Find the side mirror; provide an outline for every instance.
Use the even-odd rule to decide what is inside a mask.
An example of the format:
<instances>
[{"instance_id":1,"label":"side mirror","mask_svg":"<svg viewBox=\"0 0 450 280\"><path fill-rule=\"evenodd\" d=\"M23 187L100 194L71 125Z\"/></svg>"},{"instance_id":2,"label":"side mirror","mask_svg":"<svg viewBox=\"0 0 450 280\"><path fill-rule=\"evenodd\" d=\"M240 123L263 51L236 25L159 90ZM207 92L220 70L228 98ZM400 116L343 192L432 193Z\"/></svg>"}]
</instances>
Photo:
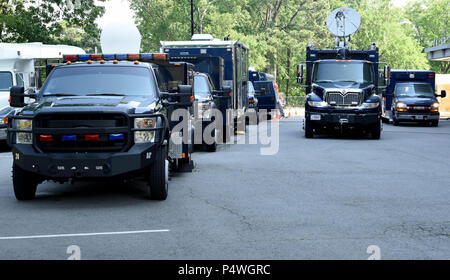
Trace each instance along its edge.
<instances>
[{"instance_id":1,"label":"side mirror","mask_svg":"<svg viewBox=\"0 0 450 280\"><path fill-rule=\"evenodd\" d=\"M391 74L390 66L386 65L384 67L384 78L385 86L388 86L390 83L390 72Z\"/></svg>"},{"instance_id":2,"label":"side mirror","mask_svg":"<svg viewBox=\"0 0 450 280\"><path fill-rule=\"evenodd\" d=\"M446 91L444 90L442 90L440 96L441 98L445 98L446 96Z\"/></svg>"},{"instance_id":3,"label":"side mirror","mask_svg":"<svg viewBox=\"0 0 450 280\"><path fill-rule=\"evenodd\" d=\"M26 106L26 104L24 101L25 98L24 87L14 86L10 88L10 106L18 108Z\"/></svg>"},{"instance_id":4,"label":"side mirror","mask_svg":"<svg viewBox=\"0 0 450 280\"><path fill-rule=\"evenodd\" d=\"M192 86L190 85L179 85L178 88L178 93L185 94L192 94Z\"/></svg>"},{"instance_id":5,"label":"side mirror","mask_svg":"<svg viewBox=\"0 0 450 280\"><path fill-rule=\"evenodd\" d=\"M300 85L301 84L303 83L303 79L304 65L302 64L298 64L297 67L297 81Z\"/></svg>"}]
</instances>

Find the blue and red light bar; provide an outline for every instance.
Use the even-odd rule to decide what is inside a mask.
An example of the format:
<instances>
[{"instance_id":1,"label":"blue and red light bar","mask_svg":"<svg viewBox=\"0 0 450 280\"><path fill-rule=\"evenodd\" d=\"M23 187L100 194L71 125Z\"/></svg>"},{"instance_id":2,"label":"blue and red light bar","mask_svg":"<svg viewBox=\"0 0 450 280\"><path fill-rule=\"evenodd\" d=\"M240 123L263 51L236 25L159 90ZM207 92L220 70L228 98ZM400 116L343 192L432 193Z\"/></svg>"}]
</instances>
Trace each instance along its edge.
<instances>
[{"instance_id":1,"label":"blue and red light bar","mask_svg":"<svg viewBox=\"0 0 450 280\"><path fill-rule=\"evenodd\" d=\"M164 61L169 60L168 54L162 53L144 53L140 54L91 54L69 55L64 55L63 58L64 62L90 61L88 60L95 61L105 60L109 61L114 60L137 61L142 61L144 62L149 61L153 61L157 60Z\"/></svg>"}]
</instances>

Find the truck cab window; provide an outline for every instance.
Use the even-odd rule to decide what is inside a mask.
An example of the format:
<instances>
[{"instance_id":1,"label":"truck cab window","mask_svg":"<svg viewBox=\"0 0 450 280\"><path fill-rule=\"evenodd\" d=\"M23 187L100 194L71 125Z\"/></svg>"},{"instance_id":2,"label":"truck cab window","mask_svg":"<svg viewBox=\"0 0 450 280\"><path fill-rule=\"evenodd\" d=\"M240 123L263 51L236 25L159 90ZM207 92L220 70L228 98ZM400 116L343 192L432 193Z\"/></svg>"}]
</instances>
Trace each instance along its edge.
<instances>
[{"instance_id":1,"label":"truck cab window","mask_svg":"<svg viewBox=\"0 0 450 280\"><path fill-rule=\"evenodd\" d=\"M0 72L0 90L5 91L9 91L9 89L13 86L13 82L12 75L10 72Z\"/></svg>"},{"instance_id":2,"label":"truck cab window","mask_svg":"<svg viewBox=\"0 0 450 280\"><path fill-rule=\"evenodd\" d=\"M149 69L142 67L119 67L121 66L109 67L84 66L80 67L66 67L53 70L51 77L53 79L48 79L41 91L43 96L61 93L84 96L85 95L106 95L145 96L156 97L156 87Z\"/></svg>"},{"instance_id":3,"label":"truck cab window","mask_svg":"<svg viewBox=\"0 0 450 280\"><path fill-rule=\"evenodd\" d=\"M358 63L336 62L323 62L315 64L314 69L313 82L318 83L343 82L368 83L373 83L374 78L373 75L373 70L371 65L367 63Z\"/></svg>"},{"instance_id":4,"label":"truck cab window","mask_svg":"<svg viewBox=\"0 0 450 280\"><path fill-rule=\"evenodd\" d=\"M398 97L415 97L434 98L435 96L432 87L428 84L418 84L409 83L405 84L398 84L396 87L395 91L395 95Z\"/></svg>"},{"instance_id":5,"label":"truck cab window","mask_svg":"<svg viewBox=\"0 0 450 280\"><path fill-rule=\"evenodd\" d=\"M23 75L22 73L16 73L16 85L19 86L24 86Z\"/></svg>"},{"instance_id":6,"label":"truck cab window","mask_svg":"<svg viewBox=\"0 0 450 280\"><path fill-rule=\"evenodd\" d=\"M195 98L198 99L204 99L209 98L210 94L210 86L209 82L207 78L203 76L195 76L194 79L194 88Z\"/></svg>"}]
</instances>

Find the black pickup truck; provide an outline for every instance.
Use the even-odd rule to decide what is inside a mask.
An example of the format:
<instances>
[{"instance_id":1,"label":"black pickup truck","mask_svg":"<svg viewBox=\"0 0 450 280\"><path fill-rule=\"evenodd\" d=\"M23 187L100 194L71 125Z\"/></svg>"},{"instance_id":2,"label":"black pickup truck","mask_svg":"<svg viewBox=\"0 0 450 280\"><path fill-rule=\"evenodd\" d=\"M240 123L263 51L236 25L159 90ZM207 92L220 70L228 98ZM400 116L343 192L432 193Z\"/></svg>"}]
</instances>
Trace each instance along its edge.
<instances>
[{"instance_id":1,"label":"black pickup truck","mask_svg":"<svg viewBox=\"0 0 450 280\"><path fill-rule=\"evenodd\" d=\"M34 198L38 184L46 180L50 180L61 183L74 180L121 180L138 178L144 180L148 187L148 196L155 200L165 200L168 193L168 183L169 161L168 151L171 132L167 112L172 107L188 108L192 106L192 86L171 82L172 86L176 84L177 92L160 92L155 69L161 66L155 62L162 60L169 62L166 54L135 54L131 55L68 55L64 57L64 63L53 68L39 93L25 94L23 87L12 87L10 94L12 107L23 107L8 120L8 143L12 147L13 159L13 184L15 196L19 200L30 200ZM34 98L35 102L28 104L24 103L24 97Z\"/></svg>"}]
</instances>

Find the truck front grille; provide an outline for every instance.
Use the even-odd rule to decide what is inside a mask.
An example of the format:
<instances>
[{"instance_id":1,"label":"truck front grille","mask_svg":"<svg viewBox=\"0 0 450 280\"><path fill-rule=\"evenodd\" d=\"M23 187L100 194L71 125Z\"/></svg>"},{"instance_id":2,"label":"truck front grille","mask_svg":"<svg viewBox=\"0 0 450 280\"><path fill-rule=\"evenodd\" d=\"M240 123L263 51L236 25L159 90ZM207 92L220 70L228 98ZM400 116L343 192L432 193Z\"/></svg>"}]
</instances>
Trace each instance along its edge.
<instances>
[{"instance_id":1,"label":"truck front grille","mask_svg":"<svg viewBox=\"0 0 450 280\"><path fill-rule=\"evenodd\" d=\"M126 115L105 113L99 114L79 114L75 113L69 114L54 114L38 115L35 120L34 124L35 136L35 145L44 152L59 152L63 153L78 152L115 152L124 151L128 145L130 137L128 119ZM52 141L41 141L40 135L51 136ZM93 136L98 137L93 140L87 140Z\"/></svg>"},{"instance_id":2,"label":"truck front grille","mask_svg":"<svg viewBox=\"0 0 450 280\"><path fill-rule=\"evenodd\" d=\"M342 106L353 106L360 105L361 103L362 97L361 99L362 94L358 92L348 92L344 94L345 93L337 92L328 92L326 95L326 102L331 105Z\"/></svg>"}]
</instances>

